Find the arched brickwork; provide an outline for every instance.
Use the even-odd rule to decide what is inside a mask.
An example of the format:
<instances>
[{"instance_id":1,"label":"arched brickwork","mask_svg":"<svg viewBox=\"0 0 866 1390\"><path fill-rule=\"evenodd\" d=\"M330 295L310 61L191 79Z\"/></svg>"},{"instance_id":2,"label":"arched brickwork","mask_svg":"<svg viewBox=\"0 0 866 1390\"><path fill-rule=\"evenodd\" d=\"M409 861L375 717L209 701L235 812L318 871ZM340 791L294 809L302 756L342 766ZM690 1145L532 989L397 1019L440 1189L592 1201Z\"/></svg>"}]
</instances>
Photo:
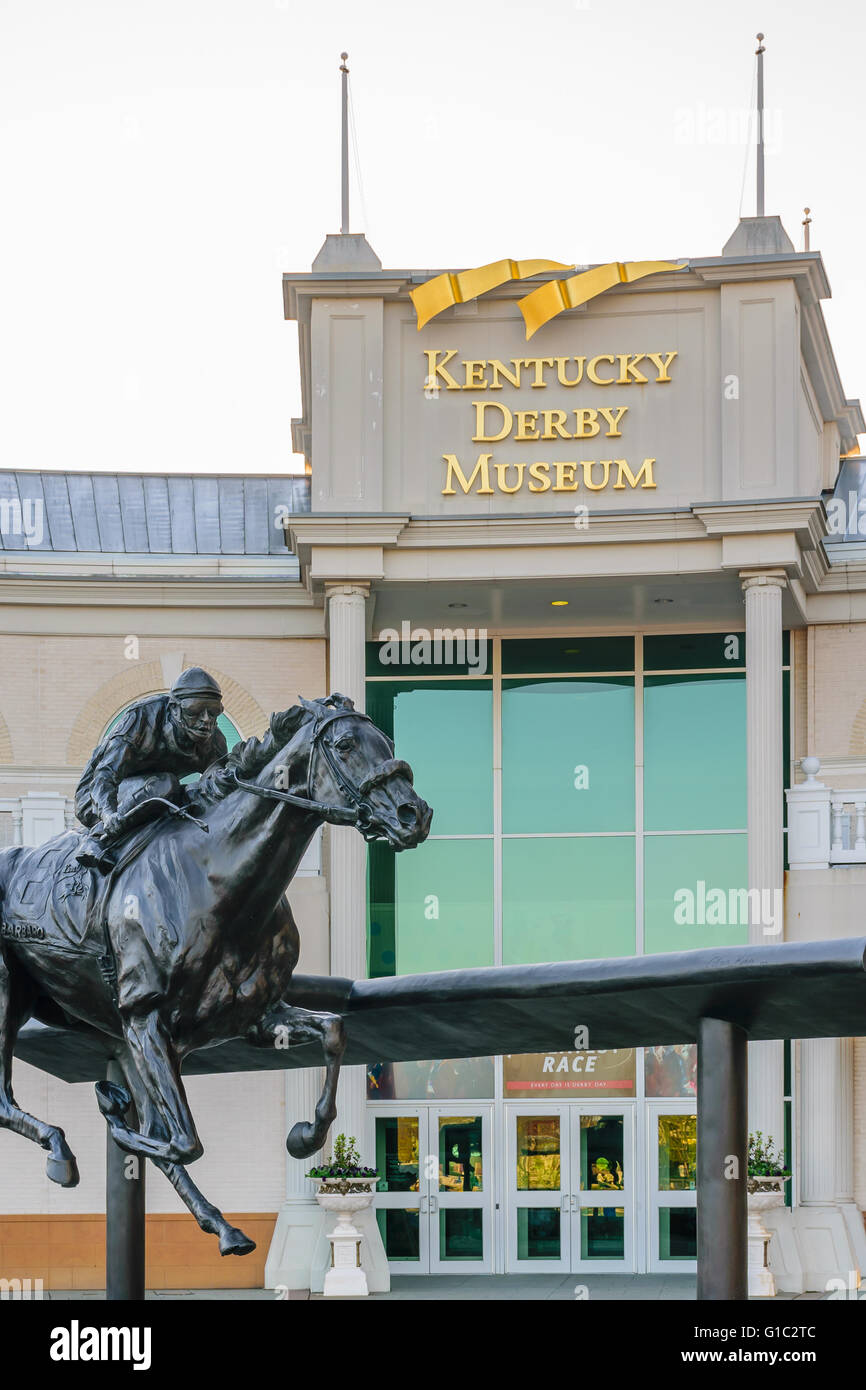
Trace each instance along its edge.
<instances>
[{"instance_id":1,"label":"arched brickwork","mask_svg":"<svg viewBox=\"0 0 866 1390\"><path fill-rule=\"evenodd\" d=\"M71 766L83 766L114 716L126 706L138 699L164 691L165 687L161 663L155 661L144 663L131 663L129 667L107 681L82 709L74 723L67 746L67 763ZM248 691L230 676L214 668L212 664L197 661L194 656L185 658L185 666L204 665L221 686L225 711L243 738L262 733L267 728L268 717Z\"/></svg>"}]
</instances>

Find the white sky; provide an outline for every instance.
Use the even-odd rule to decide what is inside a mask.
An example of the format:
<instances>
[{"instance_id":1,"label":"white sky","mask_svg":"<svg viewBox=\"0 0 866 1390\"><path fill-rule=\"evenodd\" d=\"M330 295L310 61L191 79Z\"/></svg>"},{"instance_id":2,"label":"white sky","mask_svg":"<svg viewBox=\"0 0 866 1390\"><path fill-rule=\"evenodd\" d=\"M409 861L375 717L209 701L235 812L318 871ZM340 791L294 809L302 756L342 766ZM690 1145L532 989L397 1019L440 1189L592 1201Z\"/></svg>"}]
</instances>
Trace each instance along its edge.
<instances>
[{"instance_id":1,"label":"white sky","mask_svg":"<svg viewBox=\"0 0 866 1390\"><path fill-rule=\"evenodd\" d=\"M501 258L548 257L569 263L718 254L739 216L757 29L766 32L767 213L778 213L799 250L803 204L813 208L813 246L822 250L835 297L824 306L847 396L866 395L863 340L866 109L861 78L866 8L859 0L727 0L726 5L590 0L447 0L421 5L377 0L0 0L0 466L67 469L274 472L301 466L291 453L290 418L300 412L296 327L282 320L281 272L308 270L326 232L339 230L339 53L348 49L366 215L353 177L352 230L364 230L386 268L460 268ZM754 213L754 158L750 159L742 212Z\"/></svg>"}]
</instances>

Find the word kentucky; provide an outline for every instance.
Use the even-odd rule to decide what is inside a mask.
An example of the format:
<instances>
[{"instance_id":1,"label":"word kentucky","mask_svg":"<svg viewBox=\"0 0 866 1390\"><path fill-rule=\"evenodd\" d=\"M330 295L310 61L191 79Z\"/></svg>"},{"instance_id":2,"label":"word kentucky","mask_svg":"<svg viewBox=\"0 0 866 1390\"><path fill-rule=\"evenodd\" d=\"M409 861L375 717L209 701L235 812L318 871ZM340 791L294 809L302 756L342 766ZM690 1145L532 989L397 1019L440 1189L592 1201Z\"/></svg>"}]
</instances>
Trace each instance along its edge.
<instances>
[{"instance_id":1,"label":"word kentucky","mask_svg":"<svg viewBox=\"0 0 866 1390\"><path fill-rule=\"evenodd\" d=\"M517 389L526 386L543 389L555 381L561 387L578 387L584 380L598 387L671 383L670 368L678 351L572 356L512 358L507 365L500 359L463 359L456 365L457 350L429 349L424 352L427 362L427 373L424 385L425 390L501 390L504 382ZM463 369L463 380L459 382L452 373Z\"/></svg>"}]
</instances>

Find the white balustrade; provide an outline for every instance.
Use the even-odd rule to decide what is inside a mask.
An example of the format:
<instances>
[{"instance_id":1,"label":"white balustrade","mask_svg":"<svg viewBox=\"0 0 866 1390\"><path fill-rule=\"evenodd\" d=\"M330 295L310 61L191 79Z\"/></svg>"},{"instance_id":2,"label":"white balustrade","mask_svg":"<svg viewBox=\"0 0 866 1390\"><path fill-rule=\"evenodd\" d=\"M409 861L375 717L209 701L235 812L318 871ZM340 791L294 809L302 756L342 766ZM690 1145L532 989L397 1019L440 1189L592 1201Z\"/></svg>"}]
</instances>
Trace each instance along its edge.
<instances>
[{"instance_id":1,"label":"white balustrade","mask_svg":"<svg viewBox=\"0 0 866 1390\"><path fill-rule=\"evenodd\" d=\"M801 760L801 769L806 775L804 781L786 790L788 810L788 862L791 869L824 869L834 865L866 863L866 789L833 790L817 779L821 764L817 758L809 757Z\"/></svg>"}]
</instances>

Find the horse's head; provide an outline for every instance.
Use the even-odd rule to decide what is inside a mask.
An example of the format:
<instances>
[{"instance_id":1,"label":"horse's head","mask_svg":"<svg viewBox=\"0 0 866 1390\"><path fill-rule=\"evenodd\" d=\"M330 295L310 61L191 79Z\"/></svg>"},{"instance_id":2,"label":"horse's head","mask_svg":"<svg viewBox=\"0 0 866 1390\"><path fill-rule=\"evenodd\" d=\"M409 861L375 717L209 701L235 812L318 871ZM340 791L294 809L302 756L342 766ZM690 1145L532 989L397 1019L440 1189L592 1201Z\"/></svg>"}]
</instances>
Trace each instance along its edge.
<instances>
[{"instance_id":1,"label":"horse's head","mask_svg":"<svg viewBox=\"0 0 866 1390\"><path fill-rule=\"evenodd\" d=\"M313 718L306 726L310 743L307 797L325 810L324 820L354 825L367 841L385 839L396 851L414 847L426 839L434 812L414 791L412 770L407 762L395 759L393 742L366 716L355 710L352 701L336 693L324 700L300 701Z\"/></svg>"}]
</instances>

